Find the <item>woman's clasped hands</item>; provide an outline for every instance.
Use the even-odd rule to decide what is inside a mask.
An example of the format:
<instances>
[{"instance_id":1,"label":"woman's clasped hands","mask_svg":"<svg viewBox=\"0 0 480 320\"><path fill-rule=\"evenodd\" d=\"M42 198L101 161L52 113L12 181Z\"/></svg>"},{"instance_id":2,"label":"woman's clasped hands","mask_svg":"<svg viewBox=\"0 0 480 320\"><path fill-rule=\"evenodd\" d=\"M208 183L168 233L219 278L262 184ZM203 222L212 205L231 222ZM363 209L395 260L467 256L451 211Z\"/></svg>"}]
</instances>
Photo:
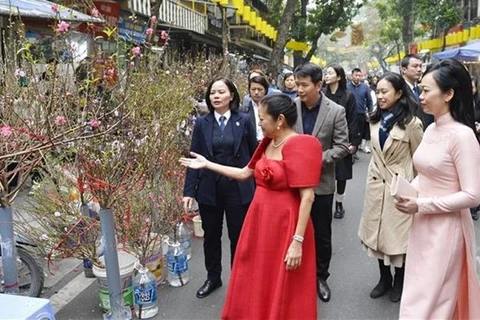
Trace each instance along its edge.
<instances>
[{"instance_id":1,"label":"woman's clasped hands","mask_svg":"<svg viewBox=\"0 0 480 320\"><path fill-rule=\"evenodd\" d=\"M413 197L405 196L400 196L397 198L395 198L395 205L396 209L406 214L413 214L418 212L417 198Z\"/></svg>"}]
</instances>

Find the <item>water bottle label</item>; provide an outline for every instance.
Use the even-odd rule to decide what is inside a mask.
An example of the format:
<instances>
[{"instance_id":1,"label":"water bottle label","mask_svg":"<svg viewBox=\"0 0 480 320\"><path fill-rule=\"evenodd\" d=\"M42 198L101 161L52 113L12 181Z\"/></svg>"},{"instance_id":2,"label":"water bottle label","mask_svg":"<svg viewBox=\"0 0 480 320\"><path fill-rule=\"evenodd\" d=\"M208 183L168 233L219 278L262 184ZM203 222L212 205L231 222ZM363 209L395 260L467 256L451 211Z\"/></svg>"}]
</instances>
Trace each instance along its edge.
<instances>
[{"instance_id":1,"label":"water bottle label","mask_svg":"<svg viewBox=\"0 0 480 320\"><path fill-rule=\"evenodd\" d=\"M188 263L186 255L182 253L181 255L175 256L173 254L169 254L167 260L168 258L168 269L169 273L174 274L182 274L187 271L188 267Z\"/></svg>"},{"instance_id":2,"label":"water bottle label","mask_svg":"<svg viewBox=\"0 0 480 320\"><path fill-rule=\"evenodd\" d=\"M140 305L144 305L148 304L155 303L157 299L157 291L156 284L154 281L153 283L147 284L142 288L140 287L134 289L134 294L135 304Z\"/></svg>"},{"instance_id":3,"label":"water bottle label","mask_svg":"<svg viewBox=\"0 0 480 320\"><path fill-rule=\"evenodd\" d=\"M181 242L181 246L184 250L188 250L186 249L190 248L190 240L188 239L186 239Z\"/></svg>"}]
</instances>

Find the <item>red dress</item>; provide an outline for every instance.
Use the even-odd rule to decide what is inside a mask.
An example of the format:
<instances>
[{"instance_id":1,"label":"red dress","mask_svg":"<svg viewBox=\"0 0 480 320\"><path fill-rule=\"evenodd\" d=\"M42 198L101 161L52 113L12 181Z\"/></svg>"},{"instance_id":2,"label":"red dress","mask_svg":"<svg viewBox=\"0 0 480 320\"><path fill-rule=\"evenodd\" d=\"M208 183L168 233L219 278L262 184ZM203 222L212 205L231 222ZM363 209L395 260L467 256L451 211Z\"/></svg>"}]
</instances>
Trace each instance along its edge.
<instances>
[{"instance_id":1,"label":"red dress","mask_svg":"<svg viewBox=\"0 0 480 320\"><path fill-rule=\"evenodd\" d=\"M298 188L315 186L319 184L322 160L322 148L317 139L308 135L298 135L289 139L284 145L282 151L283 160L267 159L264 153L270 139L265 138L257 149L249 165L253 170L256 183L256 191L244 222L237 247L222 319L246 319L250 320L263 319L316 319L317 314L315 249L313 227L310 219L307 224L302 247L302 262L300 267L292 271L287 271L284 260L296 228L299 214L300 197Z\"/></svg>"}]
</instances>

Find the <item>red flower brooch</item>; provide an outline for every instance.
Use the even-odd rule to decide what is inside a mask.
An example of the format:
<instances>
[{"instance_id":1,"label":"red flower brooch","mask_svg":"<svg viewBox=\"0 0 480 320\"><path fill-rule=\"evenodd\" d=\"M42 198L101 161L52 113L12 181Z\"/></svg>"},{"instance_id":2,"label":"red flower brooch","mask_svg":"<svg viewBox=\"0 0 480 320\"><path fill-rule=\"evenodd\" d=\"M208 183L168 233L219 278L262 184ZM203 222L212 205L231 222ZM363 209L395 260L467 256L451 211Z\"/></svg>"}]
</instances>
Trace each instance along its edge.
<instances>
[{"instance_id":1,"label":"red flower brooch","mask_svg":"<svg viewBox=\"0 0 480 320\"><path fill-rule=\"evenodd\" d=\"M261 170L261 173L263 178L265 182L266 183L270 183L273 179L273 170L269 167L265 167L265 168Z\"/></svg>"}]
</instances>

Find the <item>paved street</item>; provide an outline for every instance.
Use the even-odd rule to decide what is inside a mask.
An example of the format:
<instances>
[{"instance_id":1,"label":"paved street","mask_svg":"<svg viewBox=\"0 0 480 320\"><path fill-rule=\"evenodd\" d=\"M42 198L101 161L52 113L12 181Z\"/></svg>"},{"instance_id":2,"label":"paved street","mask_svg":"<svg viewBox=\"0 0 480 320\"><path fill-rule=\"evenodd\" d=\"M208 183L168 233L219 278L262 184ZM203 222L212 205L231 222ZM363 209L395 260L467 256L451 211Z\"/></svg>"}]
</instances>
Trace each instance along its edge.
<instances>
[{"instance_id":1,"label":"paved street","mask_svg":"<svg viewBox=\"0 0 480 320\"><path fill-rule=\"evenodd\" d=\"M390 303L387 296L374 300L369 297L370 292L376 284L379 278L376 261L368 257L361 247L360 242L356 234L363 204L364 187L367 165L370 157L361 153L361 160L354 165L354 180L350 181L347 186L346 217L342 220L334 220L333 227L333 235L334 247L331 268L331 276L328 281L332 290L332 300L328 303L324 303L318 300L318 309L319 319L397 319L399 304ZM159 288L158 300L159 314L153 319L218 319L223 305L230 272L228 264L229 254L225 254L223 258L223 265L225 270L223 276L224 286L205 299L196 299L195 294L197 289L202 285L206 275L203 264L202 243L201 239L194 239L193 244L193 255L190 265L190 281L186 286L179 288L174 288L164 285ZM56 315L57 319L102 319L102 313L98 306L99 302L96 292L96 284L94 280L86 279L80 274L57 294L50 297L56 301L55 306L63 306L62 300L71 298L77 293L75 288L86 287L77 297L63 307ZM477 247L480 247L480 222L476 222L477 240ZM228 241L225 235L224 244L224 252L228 252ZM50 291L49 296L54 292Z\"/></svg>"}]
</instances>

